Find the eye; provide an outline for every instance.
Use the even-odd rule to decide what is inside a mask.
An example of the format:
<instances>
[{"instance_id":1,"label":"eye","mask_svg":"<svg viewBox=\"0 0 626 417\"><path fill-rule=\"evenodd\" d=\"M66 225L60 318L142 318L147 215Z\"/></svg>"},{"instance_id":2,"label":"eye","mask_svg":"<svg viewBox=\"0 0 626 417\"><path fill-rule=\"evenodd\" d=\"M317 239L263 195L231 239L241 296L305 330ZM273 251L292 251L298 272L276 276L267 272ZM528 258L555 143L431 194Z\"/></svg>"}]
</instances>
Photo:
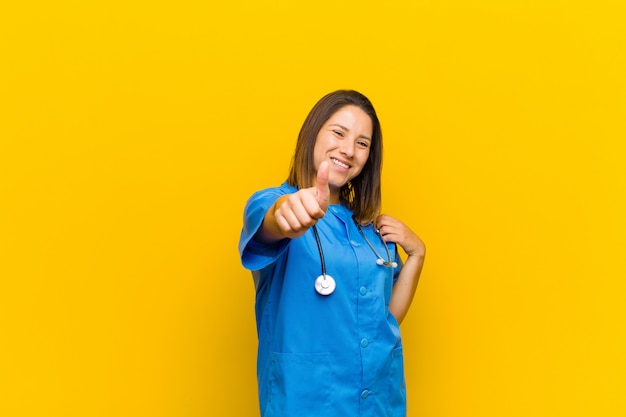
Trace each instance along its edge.
<instances>
[{"instance_id":1,"label":"eye","mask_svg":"<svg viewBox=\"0 0 626 417\"><path fill-rule=\"evenodd\" d=\"M338 130L333 130L334 133L338 136L343 137L344 135L342 131Z\"/></svg>"},{"instance_id":2,"label":"eye","mask_svg":"<svg viewBox=\"0 0 626 417\"><path fill-rule=\"evenodd\" d=\"M369 146L369 142L365 141L358 141L357 143L360 147L364 148L368 148Z\"/></svg>"}]
</instances>

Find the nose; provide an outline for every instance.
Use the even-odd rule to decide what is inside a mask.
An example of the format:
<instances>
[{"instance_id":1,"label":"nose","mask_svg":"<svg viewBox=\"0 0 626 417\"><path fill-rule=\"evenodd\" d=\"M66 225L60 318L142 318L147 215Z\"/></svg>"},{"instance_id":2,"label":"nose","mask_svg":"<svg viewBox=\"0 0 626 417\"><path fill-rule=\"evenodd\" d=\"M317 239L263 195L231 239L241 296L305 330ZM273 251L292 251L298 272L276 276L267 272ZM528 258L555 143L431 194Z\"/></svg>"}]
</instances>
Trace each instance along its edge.
<instances>
[{"instance_id":1,"label":"nose","mask_svg":"<svg viewBox=\"0 0 626 417\"><path fill-rule=\"evenodd\" d=\"M348 158L352 158L354 154L355 150L355 145L352 141L348 140L344 140L342 143L341 147L340 152Z\"/></svg>"}]
</instances>

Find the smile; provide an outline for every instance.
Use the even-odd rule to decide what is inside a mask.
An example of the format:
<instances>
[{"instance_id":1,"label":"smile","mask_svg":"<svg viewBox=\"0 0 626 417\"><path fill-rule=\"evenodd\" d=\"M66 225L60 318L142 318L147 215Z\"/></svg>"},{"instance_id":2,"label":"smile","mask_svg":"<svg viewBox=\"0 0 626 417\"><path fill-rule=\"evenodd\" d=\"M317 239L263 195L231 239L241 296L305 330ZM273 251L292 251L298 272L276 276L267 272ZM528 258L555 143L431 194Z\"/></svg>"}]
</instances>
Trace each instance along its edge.
<instances>
[{"instance_id":1,"label":"smile","mask_svg":"<svg viewBox=\"0 0 626 417\"><path fill-rule=\"evenodd\" d=\"M336 159L332 158L331 159L331 160L335 165L345 169L348 169L350 166Z\"/></svg>"}]
</instances>

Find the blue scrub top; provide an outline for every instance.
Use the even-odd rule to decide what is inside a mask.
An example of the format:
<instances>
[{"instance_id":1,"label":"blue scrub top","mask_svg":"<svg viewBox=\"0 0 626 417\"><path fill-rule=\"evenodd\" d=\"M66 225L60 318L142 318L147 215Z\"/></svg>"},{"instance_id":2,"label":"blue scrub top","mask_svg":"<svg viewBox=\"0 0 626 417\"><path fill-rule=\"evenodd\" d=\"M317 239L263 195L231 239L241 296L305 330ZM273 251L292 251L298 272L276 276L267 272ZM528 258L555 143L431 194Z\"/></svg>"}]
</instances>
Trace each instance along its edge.
<instances>
[{"instance_id":1,"label":"blue scrub top","mask_svg":"<svg viewBox=\"0 0 626 417\"><path fill-rule=\"evenodd\" d=\"M299 417L406 416L406 396L401 338L398 323L388 309L392 288L402 263L394 244L387 244L393 258L398 264L397 268L376 265L376 256L359 232L352 218L352 212L343 205L330 205L326 214L317 224L327 271L336 281L335 292L324 297L314 290L314 281L321 273L321 261L313 230L309 229L303 236L269 245L251 239L259 229L267 211L281 195L293 193L298 189L285 184L257 192L247 201L239 247L242 264L252 272L256 289L256 318L258 337L257 377L261 417ZM361 227L369 240L384 259L388 255L372 224Z\"/></svg>"}]
</instances>

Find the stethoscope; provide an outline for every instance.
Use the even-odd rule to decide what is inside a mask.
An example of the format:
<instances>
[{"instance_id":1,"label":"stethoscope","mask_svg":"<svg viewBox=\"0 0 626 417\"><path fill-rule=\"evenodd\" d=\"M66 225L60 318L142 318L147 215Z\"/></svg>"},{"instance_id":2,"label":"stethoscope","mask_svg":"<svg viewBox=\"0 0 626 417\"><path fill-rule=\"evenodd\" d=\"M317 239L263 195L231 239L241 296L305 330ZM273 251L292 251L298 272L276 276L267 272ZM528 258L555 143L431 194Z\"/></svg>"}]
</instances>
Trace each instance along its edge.
<instances>
[{"instance_id":1,"label":"stethoscope","mask_svg":"<svg viewBox=\"0 0 626 417\"><path fill-rule=\"evenodd\" d=\"M321 241L315 224L312 228L313 228L320 257L321 267L321 275L316 278L315 283L315 290L321 295L331 295L335 290L336 286L336 282L334 278L326 273L325 259L324 256ZM354 216L352 218L359 232L369 246L377 257L376 262L377 265L386 267L397 268L398 266L397 262L392 261L390 252L378 229L376 229L376 233L379 237L385 248L387 253L387 261L382 257L367 238L364 233L360 225Z\"/></svg>"}]
</instances>

